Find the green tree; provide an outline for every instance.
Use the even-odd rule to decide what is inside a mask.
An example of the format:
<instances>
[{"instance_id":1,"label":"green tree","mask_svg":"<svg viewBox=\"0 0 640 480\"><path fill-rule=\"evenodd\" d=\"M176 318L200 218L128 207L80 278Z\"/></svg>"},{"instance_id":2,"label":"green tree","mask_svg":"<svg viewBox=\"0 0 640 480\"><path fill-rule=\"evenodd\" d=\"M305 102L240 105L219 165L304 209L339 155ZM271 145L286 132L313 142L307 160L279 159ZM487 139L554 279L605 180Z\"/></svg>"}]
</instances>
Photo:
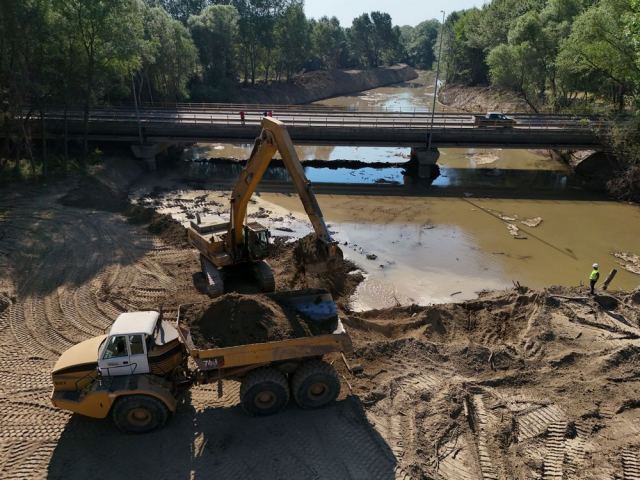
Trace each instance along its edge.
<instances>
[{"instance_id":1,"label":"green tree","mask_svg":"<svg viewBox=\"0 0 640 480\"><path fill-rule=\"evenodd\" d=\"M294 73L301 69L307 58L311 43L311 36L310 25L307 20L301 3L295 3L288 6L276 21L274 31L278 53L278 69L284 71L288 82Z\"/></svg>"},{"instance_id":2,"label":"green tree","mask_svg":"<svg viewBox=\"0 0 640 480\"><path fill-rule=\"evenodd\" d=\"M141 66L141 53L143 46L142 5L135 0L58 0L61 14L68 24L66 30L74 33L79 46L76 60L82 73L83 100L84 106L84 153L88 154L88 122L90 109L100 94L104 94L107 88L113 84L113 79L122 79L128 77Z\"/></svg>"},{"instance_id":3,"label":"green tree","mask_svg":"<svg viewBox=\"0 0 640 480\"><path fill-rule=\"evenodd\" d=\"M563 43L558 58L558 65L565 76L579 78L594 89L593 93L611 99L620 109L624 108L626 97L637 98L637 79L640 74L640 67L636 61L637 57L633 39L626 34L625 21L632 10L629 0L601 0L576 18L570 35Z\"/></svg>"},{"instance_id":4,"label":"green tree","mask_svg":"<svg viewBox=\"0 0 640 480\"><path fill-rule=\"evenodd\" d=\"M189 97L187 86L191 78L195 75L197 62L197 51L189 32L180 22L172 18L164 9L156 7L146 9L144 16L144 27L146 44L143 50L142 69L140 73L140 87L139 97L142 98L143 84L146 83L150 100L161 99L181 100Z\"/></svg>"},{"instance_id":5,"label":"green tree","mask_svg":"<svg viewBox=\"0 0 640 480\"><path fill-rule=\"evenodd\" d=\"M330 18L326 17L321 17L313 26L311 36L313 53L320 61L324 68L333 69L337 68L341 65L341 61L347 47L344 29L340 25L339 20L335 17Z\"/></svg>"},{"instance_id":6,"label":"green tree","mask_svg":"<svg viewBox=\"0 0 640 480\"><path fill-rule=\"evenodd\" d=\"M158 6L163 8L175 19L186 25L191 16L200 14L204 8L213 3L221 3L208 0L147 0L150 6Z\"/></svg>"},{"instance_id":7,"label":"green tree","mask_svg":"<svg viewBox=\"0 0 640 480\"><path fill-rule=\"evenodd\" d=\"M228 80L234 80L237 76L237 58L238 28L239 15L237 9L230 5L212 5L205 8L200 15L190 17L188 23L194 41L198 48L203 69L205 83L216 85Z\"/></svg>"},{"instance_id":8,"label":"green tree","mask_svg":"<svg viewBox=\"0 0 640 480\"><path fill-rule=\"evenodd\" d=\"M440 23L436 20L427 20L408 30L405 29L401 38L405 46L409 63L414 66L421 69L431 69L435 58L434 52L440 29Z\"/></svg>"},{"instance_id":9,"label":"green tree","mask_svg":"<svg viewBox=\"0 0 640 480\"><path fill-rule=\"evenodd\" d=\"M355 62L358 66L365 67L373 67L377 65L376 62L375 51L373 42L374 32L374 28L373 23L367 13L363 14L353 19L351 28L347 32L350 49Z\"/></svg>"}]
</instances>

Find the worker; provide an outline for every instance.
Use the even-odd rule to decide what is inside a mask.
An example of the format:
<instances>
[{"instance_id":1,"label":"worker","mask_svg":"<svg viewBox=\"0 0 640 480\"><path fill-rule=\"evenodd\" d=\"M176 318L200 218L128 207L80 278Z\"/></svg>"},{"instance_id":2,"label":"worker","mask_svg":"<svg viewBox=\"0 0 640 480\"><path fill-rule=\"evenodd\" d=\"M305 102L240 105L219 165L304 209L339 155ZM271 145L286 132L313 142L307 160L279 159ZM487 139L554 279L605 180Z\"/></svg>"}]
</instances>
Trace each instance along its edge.
<instances>
[{"instance_id":1,"label":"worker","mask_svg":"<svg viewBox=\"0 0 640 480\"><path fill-rule=\"evenodd\" d=\"M599 267L598 263L594 263L592 266L593 269L590 275L590 292L592 296L595 292L594 289L597 281L598 281L600 275L599 272Z\"/></svg>"},{"instance_id":2,"label":"worker","mask_svg":"<svg viewBox=\"0 0 640 480\"><path fill-rule=\"evenodd\" d=\"M240 111L239 114L240 114L241 124L244 125L245 125L245 113L244 111Z\"/></svg>"}]
</instances>

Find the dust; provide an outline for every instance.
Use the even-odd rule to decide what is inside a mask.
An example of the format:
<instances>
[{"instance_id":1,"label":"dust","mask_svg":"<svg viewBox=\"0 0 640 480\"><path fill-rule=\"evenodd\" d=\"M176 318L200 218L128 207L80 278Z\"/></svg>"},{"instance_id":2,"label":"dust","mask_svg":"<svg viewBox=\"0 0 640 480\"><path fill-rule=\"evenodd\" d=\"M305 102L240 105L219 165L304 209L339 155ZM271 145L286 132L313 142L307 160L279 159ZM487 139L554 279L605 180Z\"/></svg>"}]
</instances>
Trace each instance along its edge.
<instances>
[{"instance_id":1,"label":"dust","mask_svg":"<svg viewBox=\"0 0 640 480\"><path fill-rule=\"evenodd\" d=\"M228 293L207 304L193 305L185 309L183 319L184 323L190 326L190 331L195 345L200 348L214 348L259 343L311 336L322 333L330 333L335 327L335 322L313 322L291 308L286 308L264 295L246 295L235 293Z\"/></svg>"}]
</instances>

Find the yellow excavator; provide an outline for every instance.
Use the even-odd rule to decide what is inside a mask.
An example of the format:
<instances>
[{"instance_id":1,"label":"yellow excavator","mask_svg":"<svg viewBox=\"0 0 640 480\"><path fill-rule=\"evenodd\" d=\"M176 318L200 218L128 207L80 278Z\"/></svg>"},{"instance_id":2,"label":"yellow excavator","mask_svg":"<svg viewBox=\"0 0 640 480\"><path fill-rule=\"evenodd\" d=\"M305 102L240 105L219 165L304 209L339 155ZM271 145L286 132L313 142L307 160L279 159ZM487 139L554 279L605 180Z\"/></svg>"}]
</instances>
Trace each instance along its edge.
<instances>
[{"instance_id":1,"label":"yellow excavator","mask_svg":"<svg viewBox=\"0 0 640 480\"><path fill-rule=\"evenodd\" d=\"M187 230L190 243L200 252L201 269L207 280L209 295L216 296L224 293L224 274L228 269L244 266L250 266L261 290L265 292L272 292L276 288L272 269L264 259L269 255L270 233L268 229L257 222L246 222L247 206L275 154L279 152L315 231L315 236L308 236L299 241L295 253L296 260L303 271L318 273L335 271L339 262L343 257L342 251L332 237L324 221L322 212L303 169L285 125L281 121L266 116L261 121L262 130L255 142L249 159L235 184L230 200L230 222L210 223L192 222Z\"/></svg>"}]
</instances>

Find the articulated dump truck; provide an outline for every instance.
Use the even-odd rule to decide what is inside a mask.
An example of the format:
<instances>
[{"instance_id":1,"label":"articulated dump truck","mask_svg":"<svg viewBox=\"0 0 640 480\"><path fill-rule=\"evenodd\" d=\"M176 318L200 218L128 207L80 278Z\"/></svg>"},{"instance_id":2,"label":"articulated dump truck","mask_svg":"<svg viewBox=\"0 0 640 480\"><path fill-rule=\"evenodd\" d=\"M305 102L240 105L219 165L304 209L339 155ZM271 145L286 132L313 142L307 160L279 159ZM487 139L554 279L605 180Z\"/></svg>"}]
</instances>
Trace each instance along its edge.
<instances>
[{"instance_id":1,"label":"articulated dump truck","mask_svg":"<svg viewBox=\"0 0 640 480\"><path fill-rule=\"evenodd\" d=\"M276 413L286 406L291 395L301 408L319 408L335 400L340 392L340 381L334 368L322 359L327 354L352 351L351 341L338 316L336 306L330 294L322 289L266 294L277 305L297 312L310 322L326 323L331 318L329 331L296 338L220 348L204 348L195 344L189 325L184 319L184 310L195 305L180 305L175 323L164 320L158 311L129 312L119 315L107 334L87 340L70 348L61 355L52 372L53 389L52 400L53 406L95 418L111 417L121 431L142 433L161 427L176 409L180 394L195 385L218 382L218 395L222 395L222 379L241 381L240 404L251 415L267 415ZM216 318L215 321L226 322L227 318Z\"/></svg>"}]
</instances>

